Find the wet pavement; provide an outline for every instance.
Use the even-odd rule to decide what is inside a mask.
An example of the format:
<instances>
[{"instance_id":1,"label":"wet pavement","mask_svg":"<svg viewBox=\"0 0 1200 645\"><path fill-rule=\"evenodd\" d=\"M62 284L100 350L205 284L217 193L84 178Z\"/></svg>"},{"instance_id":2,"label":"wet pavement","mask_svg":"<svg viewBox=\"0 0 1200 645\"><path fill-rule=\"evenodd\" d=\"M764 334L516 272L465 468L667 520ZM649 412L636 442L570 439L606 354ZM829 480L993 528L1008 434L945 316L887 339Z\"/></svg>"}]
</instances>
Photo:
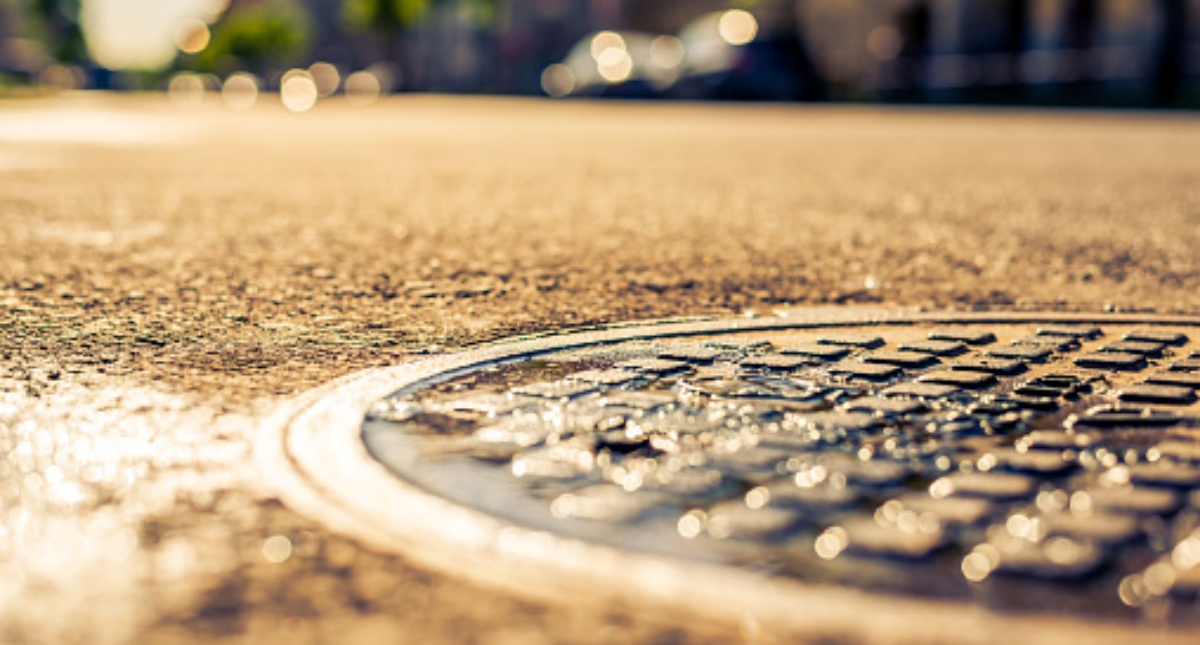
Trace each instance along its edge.
<instances>
[{"instance_id":1,"label":"wet pavement","mask_svg":"<svg viewBox=\"0 0 1200 645\"><path fill-rule=\"evenodd\" d=\"M593 594L610 587L635 589L643 576L635 563L646 557L664 569L677 562L682 577L719 562L720 571L691 580L678 606L733 588L706 613L749 614L769 601L735 582L747 569L781 582L769 592L796 605L815 605L823 582L892 595L838 625L851 636L880 635L858 624L858 615L927 598L906 625L913 640L978 640L978 636L949 630L917 633L939 609L943 623L972 604L1012 613L1004 626L1009 638L1085 638L1044 624L1020 634L1018 616L1053 607L1054 616L1108 632L1143 623L1196 627L1193 544L1200 544L1200 495L1188 495L1200 482L1195 428L1200 426L1191 340L1200 318L1102 314L881 314L877 309L822 310L794 309L771 316L636 326L497 345L400 370L370 372L361 382L379 381L387 397L344 416L348 435L361 435L368 452L341 468L335 440L317 436L341 433L332 413L304 412L292 423L287 442L306 476L321 484L339 510L359 508L360 521L386 531L385 510L408 508L421 489L515 526L614 549L623 562L613 580L601 557L595 567L561 562L552 549L509 554L527 569L570 567L572 576L596 578ZM420 534L438 546L454 542L464 561L471 550L491 551L488 540L462 540L464 521L430 515ZM353 478L379 462L415 485L411 491ZM798 618L805 628L840 623L824 612ZM353 398L364 386L349 383L327 400ZM515 542L515 529L501 529L496 542ZM483 578L465 564L454 571Z\"/></svg>"},{"instance_id":2,"label":"wet pavement","mask_svg":"<svg viewBox=\"0 0 1200 645\"><path fill-rule=\"evenodd\" d=\"M400 637L504 642L721 639L615 606L603 611L522 603L358 546L282 507L248 456L257 426L286 398L345 374L518 333L625 320L704 314L740 315L811 304L1190 312L1200 309L1196 252L1200 235L1200 120L1182 115L555 103L513 100L398 98L361 109L331 101L299 116L266 104L247 114L173 107L158 98L68 98L0 104L0 300L4 305L0 413L0 639L22 641L190 639Z\"/></svg>"}]
</instances>

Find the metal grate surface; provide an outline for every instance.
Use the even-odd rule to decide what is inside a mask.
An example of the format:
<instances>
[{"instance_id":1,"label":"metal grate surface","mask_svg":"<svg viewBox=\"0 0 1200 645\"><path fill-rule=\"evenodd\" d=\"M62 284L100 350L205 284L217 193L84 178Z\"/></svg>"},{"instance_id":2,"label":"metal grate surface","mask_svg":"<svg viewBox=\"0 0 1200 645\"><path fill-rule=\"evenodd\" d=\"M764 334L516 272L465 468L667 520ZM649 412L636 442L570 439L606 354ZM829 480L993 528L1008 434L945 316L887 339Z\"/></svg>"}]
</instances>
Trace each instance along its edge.
<instances>
[{"instance_id":1,"label":"metal grate surface","mask_svg":"<svg viewBox=\"0 0 1200 645\"><path fill-rule=\"evenodd\" d=\"M618 335L518 352L491 351L489 360L462 361L452 370L431 373L372 405L360 433L371 456L401 478L436 496L520 527L679 563L717 564L784 580L862 589L879 594L961 601L1001 611L1027 611L1195 625L1200 613L1200 330L1187 321L1085 322L1055 323L945 316L935 322L892 320L888 324L766 325L756 331L710 325L640 337L635 327Z\"/></svg>"}]
</instances>

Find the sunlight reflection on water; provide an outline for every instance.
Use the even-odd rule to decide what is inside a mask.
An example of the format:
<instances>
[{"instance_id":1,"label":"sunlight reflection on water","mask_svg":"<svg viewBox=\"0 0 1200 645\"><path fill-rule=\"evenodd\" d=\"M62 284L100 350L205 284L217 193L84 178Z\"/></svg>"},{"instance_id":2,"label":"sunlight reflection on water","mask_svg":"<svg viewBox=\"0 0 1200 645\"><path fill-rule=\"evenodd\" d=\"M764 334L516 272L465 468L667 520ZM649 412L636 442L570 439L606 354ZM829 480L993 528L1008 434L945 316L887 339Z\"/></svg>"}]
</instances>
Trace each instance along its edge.
<instances>
[{"instance_id":1,"label":"sunlight reflection on water","mask_svg":"<svg viewBox=\"0 0 1200 645\"><path fill-rule=\"evenodd\" d=\"M104 625L86 636L90 642L126 642L153 619L154 607L166 602L184 603L202 589L196 585L197 575L229 560L218 547L181 538L147 539L147 527L182 509L202 506L243 481L248 446L241 436L241 417L217 413L177 397L145 389L91 389L61 385L37 398L9 391L0 395L0 620L9 636L51 642L83 637L69 630Z\"/></svg>"}]
</instances>

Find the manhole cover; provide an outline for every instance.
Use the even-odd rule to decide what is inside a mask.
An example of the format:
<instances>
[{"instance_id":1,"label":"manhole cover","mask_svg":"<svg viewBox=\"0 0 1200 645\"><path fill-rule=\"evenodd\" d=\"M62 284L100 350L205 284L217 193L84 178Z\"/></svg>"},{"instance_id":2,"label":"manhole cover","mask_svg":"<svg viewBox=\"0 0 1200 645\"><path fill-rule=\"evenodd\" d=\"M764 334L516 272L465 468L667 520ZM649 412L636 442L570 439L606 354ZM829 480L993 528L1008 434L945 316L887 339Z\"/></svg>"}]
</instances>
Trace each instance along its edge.
<instances>
[{"instance_id":1,"label":"manhole cover","mask_svg":"<svg viewBox=\"0 0 1200 645\"><path fill-rule=\"evenodd\" d=\"M509 342L356 377L315 394L284 425L282 442L292 467L291 500L372 541L491 584L570 601L600 598L723 620L752 620L786 629L886 637L890 629L932 638L988 638L991 624L1032 637L1060 638L1067 629L1116 640L1149 623L1193 630L1200 621L1200 320L1142 315L988 314L884 314L851 310L795 313L775 318L651 324Z\"/></svg>"}]
</instances>

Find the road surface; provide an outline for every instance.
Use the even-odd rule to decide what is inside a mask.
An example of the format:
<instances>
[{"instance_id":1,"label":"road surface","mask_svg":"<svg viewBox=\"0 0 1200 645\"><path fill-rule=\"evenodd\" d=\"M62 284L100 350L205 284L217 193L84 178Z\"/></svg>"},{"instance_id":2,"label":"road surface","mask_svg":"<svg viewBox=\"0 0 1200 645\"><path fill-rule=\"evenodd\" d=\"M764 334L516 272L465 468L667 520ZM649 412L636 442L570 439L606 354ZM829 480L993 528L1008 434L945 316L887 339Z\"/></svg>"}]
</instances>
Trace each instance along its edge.
<instances>
[{"instance_id":1,"label":"road surface","mask_svg":"<svg viewBox=\"0 0 1200 645\"><path fill-rule=\"evenodd\" d=\"M725 640L621 607L605 611L531 605L430 573L400 558L372 553L283 507L252 464L249 446L261 421L289 397L345 374L517 333L605 322L705 314L765 314L786 306L852 304L963 309L983 307L1200 312L1200 118L1184 114L560 102L399 96L362 108L331 100L295 115L264 98L250 113L229 113L214 99L187 109L157 97L68 96L0 102L0 527L0 641L380 640L509 642ZM744 624L743 637L771 636Z\"/></svg>"}]
</instances>

